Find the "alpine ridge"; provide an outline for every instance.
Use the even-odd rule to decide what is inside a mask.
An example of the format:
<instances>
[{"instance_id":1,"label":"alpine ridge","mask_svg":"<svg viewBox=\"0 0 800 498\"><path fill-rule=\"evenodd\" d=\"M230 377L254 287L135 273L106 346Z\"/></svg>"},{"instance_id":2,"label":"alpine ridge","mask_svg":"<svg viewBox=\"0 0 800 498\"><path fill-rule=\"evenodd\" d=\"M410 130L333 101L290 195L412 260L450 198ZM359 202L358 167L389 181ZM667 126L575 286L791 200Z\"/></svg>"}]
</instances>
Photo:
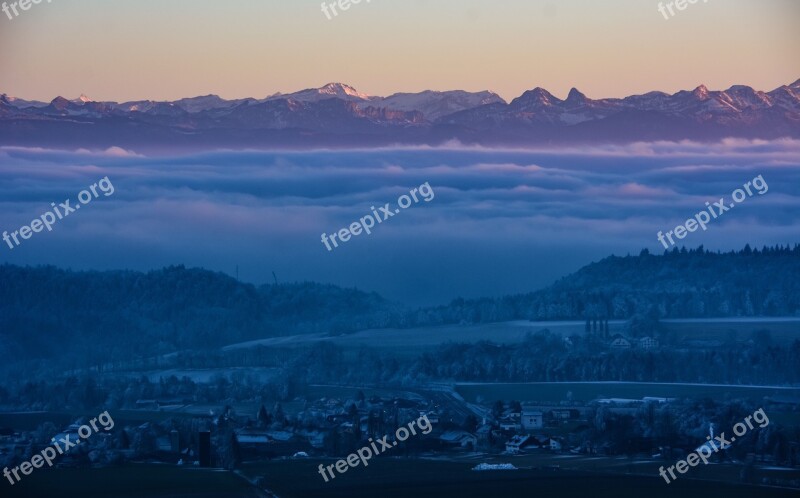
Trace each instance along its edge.
<instances>
[{"instance_id":1,"label":"alpine ridge","mask_svg":"<svg viewBox=\"0 0 800 498\"><path fill-rule=\"evenodd\" d=\"M659 140L717 141L726 138L765 139L800 138L800 80L767 92L737 84L725 90L709 90L705 85L671 94L656 91L624 98L591 99L574 87L563 101L540 86L526 92L509 103L493 92L435 91L400 93L385 97L367 95L343 83L330 83L321 87L265 97L227 100L214 94L165 102L147 100L126 102L97 102L84 95L72 101L60 96L48 103L25 100L4 95L0 99L0 145L60 147L121 147L151 148L288 147L292 148L406 145L439 145L453 141L486 146L533 146L547 144L594 143L622 143Z\"/></svg>"}]
</instances>

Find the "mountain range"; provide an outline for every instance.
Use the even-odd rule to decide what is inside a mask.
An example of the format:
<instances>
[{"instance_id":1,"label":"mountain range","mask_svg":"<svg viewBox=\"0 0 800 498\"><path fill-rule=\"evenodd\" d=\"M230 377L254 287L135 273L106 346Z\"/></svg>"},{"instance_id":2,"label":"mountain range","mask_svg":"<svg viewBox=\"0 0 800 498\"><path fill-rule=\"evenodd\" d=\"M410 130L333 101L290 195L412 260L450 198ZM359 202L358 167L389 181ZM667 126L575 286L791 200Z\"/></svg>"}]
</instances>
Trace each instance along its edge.
<instances>
[{"instance_id":1,"label":"mountain range","mask_svg":"<svg viewBox=\"0 0 800 498\"><path fill-rule=\"evenodd\" d=\"M730 137L755 139L800 138L800 80L765 93L740 84L723 91L712 91L702 85L693 90L674 93L653 92L623 98L591 99L573 87L564 101L538 86L508 103L494 92L434 91L399 93L386 97L369 96L346 84L334 83L289 94L275 94L262 99L251 98L228 100L212 95L166 101L99 102L82 95L73 101L60 96L47 103L0 95L0 145L75 147L193 148L240 147L305 147L411 145L439 145L452 141L490 146L515 146L580 143L621 143L645 140L684 140L713 141Z\"/></svg>"}]
</instances>

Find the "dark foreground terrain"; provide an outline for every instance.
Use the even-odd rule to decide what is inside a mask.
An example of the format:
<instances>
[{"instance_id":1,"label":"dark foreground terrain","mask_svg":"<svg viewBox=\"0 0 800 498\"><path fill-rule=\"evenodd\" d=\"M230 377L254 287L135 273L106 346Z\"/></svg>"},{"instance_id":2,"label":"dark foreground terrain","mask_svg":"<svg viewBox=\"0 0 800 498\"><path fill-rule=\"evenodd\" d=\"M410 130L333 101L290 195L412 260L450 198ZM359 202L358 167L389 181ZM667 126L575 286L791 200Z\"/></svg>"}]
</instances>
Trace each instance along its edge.
<instances>
[{"instance_id":1,"label":"dark foreground terrain","mask_svg":"<svg viewBox=\"0 0 800 498\"><path fill-rule=\"evenodd\" d=\"M45 498L59 497L66 498L246 498L255 498L259 496L258 492L243 479L230 472L171 466L139 465L127 465L123 467L66 469L38 469L11 488L8 482L3 483L1 497Z\"/></svg>"},{"instance_id":2,"label":"dark foreground terrain","mask_svg":"<svg viewBox=\"0 0 800 498\"><path fill-rule=\"evenodd\" d=\"M480 498L507 496L527 496L583 498L609 492L618 498L655 498L724 496L731 498L774 498L799 496L797 491L701 481L684 478L668 485L661 478L629 475L599 475L588 472L540 469L522 469L515 471L476 472L468 470L472 464L437 461L385 460L371 463L367 469L357 468L327 484L316 474L317 460L285 461L247 466L244 473L250 476L266 475L265 484L280 498L338 497L343 498L409 498L445 497ZM34 498L138 498L142 497L171 498L208 497L231 498L269 496L248 485L246 480L230 472L161 466L136 466L114 468L39 470L14 487L4 486L2 496Z\"/></svg>"}]
</instances>

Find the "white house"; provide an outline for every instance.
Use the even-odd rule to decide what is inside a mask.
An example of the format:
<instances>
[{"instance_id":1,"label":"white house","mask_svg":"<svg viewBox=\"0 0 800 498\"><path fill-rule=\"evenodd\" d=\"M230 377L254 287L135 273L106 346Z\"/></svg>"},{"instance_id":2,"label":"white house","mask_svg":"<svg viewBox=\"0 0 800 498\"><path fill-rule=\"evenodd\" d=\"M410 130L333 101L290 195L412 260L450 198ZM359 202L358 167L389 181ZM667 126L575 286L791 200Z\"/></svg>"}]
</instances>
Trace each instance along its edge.
<instances>
[{"instance_id":1,"label":"white house","mask_svg":"<svg viewBox=\"0 0 800 498\"><path fill-rule=\"evenodd\" d=\"M610 349L618 349L618 350L631 348L631 343L625 338L620 336L614 339L610 344Z\"/></svg>"},{"instance_id":2,"label":"white house","mask_svg":"<svg viewBox=\"0 0 800 498\"><path fill-rule=\"evenodd\" d=\"M516 435L506 442L505 447L506 453L511 454L519 454L522 450L527 444L531 436L523 435Z\"/></svg>"},{"instance_id":3,"label":"white house","mask_svg":"<svg viewBox=\"0 0 800 498\"><path fill-rule=\"evenodd\" d=\"M655 349L659 347L659 341L650 337L645 337L639 340L639 345L641 349L648 350Z\"/></svg>"},{"instance_id":4,"label":"white house","mask_svg":"<svg viewBox=\"0 0 800 498\"><path fill-rule=\"evenodd\" d=\"M521 418L521 422L523 429L528 430L535 429L539 429L543 427L543 415L541 411L530 409L523 408Z\"/></svg>"}]
</instances>

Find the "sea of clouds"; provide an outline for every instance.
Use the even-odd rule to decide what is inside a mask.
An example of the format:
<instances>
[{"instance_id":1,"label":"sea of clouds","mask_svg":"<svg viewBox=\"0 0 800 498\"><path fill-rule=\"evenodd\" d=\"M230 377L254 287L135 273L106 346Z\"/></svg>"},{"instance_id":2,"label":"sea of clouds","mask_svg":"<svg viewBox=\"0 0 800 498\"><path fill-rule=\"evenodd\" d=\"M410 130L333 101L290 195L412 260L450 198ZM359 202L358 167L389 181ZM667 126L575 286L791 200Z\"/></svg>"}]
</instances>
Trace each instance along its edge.
<instances>
[{"instance_id":1,"label":"sea of clouds","mask_svg":"<svg viewBox=\"0 0 800 498\"><path fill-rule=\"evenodd\" d=\"M15 230L47 211L51 202L62 202L106 175L114 183L115 196L99 200L14 250L0 246L0 261L23 265L49 264L76 269L154 269L174 263L233 273L238 265L241 279L255 283L271 283L273 270L280 281L319 281L377 291L389 298L411 304L436 304L457 297L491 296L534 290L608 254L636 254L643 248L663 252L655 232L670 229L760 174L769 185L769 194L750 198L702 232L690 233L683 242L689 247L704 246L713 250L800 242L800 140L760 141L729 140L714 144L660 142L602 147L577 147L548 150L495 150L464 147L292 152L224 151L167 157L150 157L117 148L102 151L68 151L7 147L0 148L0 230ZM322 232L332 232L427 181L435 189L435 200L410 207L367 237L356 238L336 252L328 252L320 241Z\"/></svg>"}]
</instances>

